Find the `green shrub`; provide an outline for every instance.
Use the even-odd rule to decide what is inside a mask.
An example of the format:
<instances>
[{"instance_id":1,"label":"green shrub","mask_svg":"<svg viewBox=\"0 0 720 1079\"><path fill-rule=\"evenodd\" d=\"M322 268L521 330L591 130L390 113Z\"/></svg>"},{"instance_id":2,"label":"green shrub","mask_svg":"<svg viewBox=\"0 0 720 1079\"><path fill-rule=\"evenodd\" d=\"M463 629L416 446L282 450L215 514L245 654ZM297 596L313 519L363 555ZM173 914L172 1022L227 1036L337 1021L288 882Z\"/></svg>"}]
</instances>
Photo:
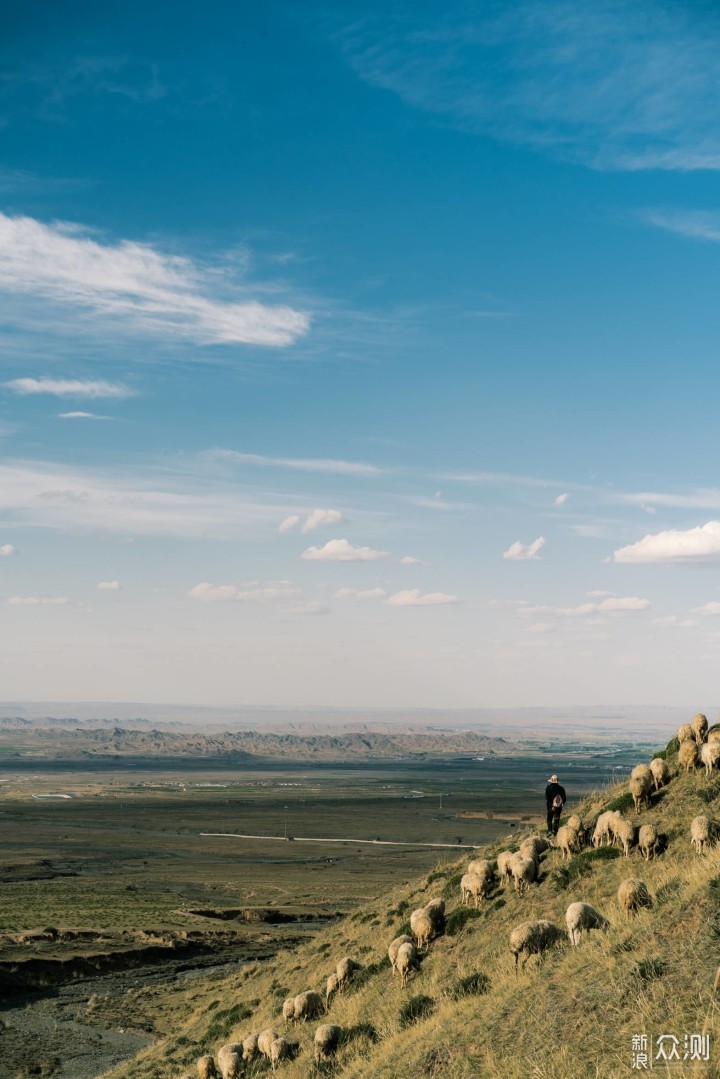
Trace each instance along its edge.
<instances>
[{"instance_id":1,"label":"green shrub","mask_svg":"<svg viewBox=\"0 0 720 1079\"><path fill-rule=\"evenodd\" d=\"M457 935L462 929L468 921L482 917L484 912L479 909L461 906L451 912L446 921L445 931L447 935L452 936Z\"/></svg>"},{"instance_id":2,"label":"green shrub","mask_svg":"<svg viewBox=\"0 0 720 1079\"><path fill-rule=\"evenodd\" d=\"M452 991L453 999L457 1000L469 995L481 995L488 992L490 984L489 978L484 973L476 972L457 981Z\"/></svg>"},{"instance_id":3,"label":"green shrub","mask_svg":"<svg viewBox=\"0 0 720 1079\"><path fill-rule=\"evenodd\" d=\"M612 860L620 856L620 851L613 847L606 846L582 852L574 856L571 860L554 871L551 878L557 890L565 890L576 880L588 876L593 872L593 862Z\"/></svg>"},{"instance_id":4,"label":"green shrub","mask_svg":"<svg viewBox=\"0 0 720 1079\"><path fill-rule=\"evenodd\" d=\"M427 886L433 883L437 880L444 879L447 877L449 870L437 870L430 873L427 878Z\"/></svg>"},{"instance_id":5,"label":"green shrub","mask_svg":"<svg viewBox=\"0 0 720 1079\"><path fill-rule=\"evenodd\" d=\"M626 810L633 810L634 806L634 801L630 792L628 792L612 800L606 807L607 811L618 811L622 812Z\"/></svg>"},{"instance_id":6,"label":"green shrub","mask_svg":"<svg viewBox=\"0 0 720 1079\"><path fill-rule=\"evenodd\" d=\"M414 1024L428 1017L434 1009L435 1005L434 999L428 996L420 995L411 998L402 1006L399 1016L399 1020L401 1028L405 1028Z\"/></svg>"},{"instance_id":7,"label":"green shrub","mask_svg":"<svg viewBox=\"0 0 720 1079\"><path fill-rule=\"evenodd\" d=\"M244 1004L238 1004L228 1009L216 1011L206 1031L206 1038L208 1042L226 1038L234 1026L253 1015L253 1009ZM286 997L288 992L284 990Z\"/></svg>"},{"instance_id":8,"label":"green shrub","mask_svg":"<svg viewBox=\"0 0 720 1079\"><path fill-rule=\"evenodd\" d=\"M673 736L669 741L664 751L663 759L667 759L673 755L677 754L679 747L679 741L677 736ZM661 755L659 752L657 756Z\"/></svg>"},{"instance_id":9,"label":"green shrub","mask_svg":"<svg viewBox=\"0 0 720 1079\"><path fill-rule=\"evenodd\" d=\"M343 1029L340 1039L340 1045L347 1045L359 1038L364 1038L373 1044L379 1042L379 1035L377 1030L372 1023L365 1021Z\"/></svg>"},{"instance_id":10,"label":"green shrub","mask_svg":"<svg viewBox=\"0 0 720 1079\"><path fill-rule=\"evenodd\" d=\"M390 961L389 957L386 953L382 959L369 964L355 972L345 991L348 994L354 993L366 985L369 980L383 970L390 968Z\"/></svg>"},{"instance_id":11,"label":"green shrub","mask_svg":"<svg viewBox=\"0 0 720 1079\"><path fill-rule=\"evenodd\" d=\"M442 890L442 898L448 898L457 894L463 874L461 871L448 878Z\"/></svg>"}]
</instances>

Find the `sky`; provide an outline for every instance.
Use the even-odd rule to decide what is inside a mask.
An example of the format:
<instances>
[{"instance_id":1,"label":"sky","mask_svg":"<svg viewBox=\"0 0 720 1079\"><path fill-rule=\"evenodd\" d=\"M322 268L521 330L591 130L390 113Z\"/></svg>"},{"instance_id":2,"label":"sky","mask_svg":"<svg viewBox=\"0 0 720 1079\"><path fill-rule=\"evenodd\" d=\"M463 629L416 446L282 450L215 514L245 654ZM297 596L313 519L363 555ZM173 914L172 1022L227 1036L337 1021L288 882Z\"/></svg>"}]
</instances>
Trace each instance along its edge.
<instances>
[{"instance_id":1,"label":"sky","mask_svg":"<svg viewBox=\"0 0 720 1079\"><path fill-rule=\"evenodd\" d=\"M720 438L714 402L719 400L720 138L720 12L715 4L560 0L448 3L155 3L28 0L5 14L0 56L0 682L5 700L147 701L232 706L463 707L595 704L686 704L706 712L716 699L720 638Z\"/></svg>"}]
</instances>

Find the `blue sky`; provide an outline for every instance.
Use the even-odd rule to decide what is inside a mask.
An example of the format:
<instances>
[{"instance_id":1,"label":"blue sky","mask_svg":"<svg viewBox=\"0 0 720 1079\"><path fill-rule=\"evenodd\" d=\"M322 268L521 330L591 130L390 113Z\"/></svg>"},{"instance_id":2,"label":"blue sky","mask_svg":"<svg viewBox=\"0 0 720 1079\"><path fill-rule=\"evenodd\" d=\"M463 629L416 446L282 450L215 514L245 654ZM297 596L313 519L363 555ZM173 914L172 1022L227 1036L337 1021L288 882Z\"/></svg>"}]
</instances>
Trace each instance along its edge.
<instances>
[{"instance_id":1,"label":"blue sky","mask_svg":"<svg viewBox=\"0 0 720 1079\"><path fill-rule=\"evenodd\" d=\"M0 608L6 633L0 668L5 699L140 700L236 705L459 706L659 702L711 707L720 648L720 487L715 409L720 380L716 291L720 258L720 14L709 4L541 1L537 3L192 5L29 3L9 16L0 51Z\"/></svg>"}]
</instances>

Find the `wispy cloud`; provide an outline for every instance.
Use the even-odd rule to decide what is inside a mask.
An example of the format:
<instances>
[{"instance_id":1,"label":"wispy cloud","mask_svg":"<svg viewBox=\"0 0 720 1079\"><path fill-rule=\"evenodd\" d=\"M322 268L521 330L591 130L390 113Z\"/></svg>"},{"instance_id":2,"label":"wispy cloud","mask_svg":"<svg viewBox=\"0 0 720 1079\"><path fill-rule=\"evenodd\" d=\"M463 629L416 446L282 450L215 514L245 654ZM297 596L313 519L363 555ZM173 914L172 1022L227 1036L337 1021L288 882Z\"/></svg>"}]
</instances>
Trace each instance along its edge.
<instances>
[{"instance_id":1,"label":"wispy cloud","mask_svg":"<svg viewBox=\"0 0 720 1079\"><path fill-rule=\"evenodd\" d=\"M28 596L13 596L8 598L6 602L12 606L65 606L71 602L67 597L59 596L52 596L35 594Z\"/></svg>"},{"instance_id":2,"label":"wispy cloud","mask_svg":"<svg viewBox=\"0 0 720 1079\"><path fill-rule=\"evenodd\" d=\"M234 601L260 603L269 603L292 600L300 596L300 589L291 581L278 581L262 586L245 587L234 584L214 585L208 582L202 582L190 589L188 594L190 598L204 602L217 602Z\"/></svg>"},{"instance_id":3,"label":"wispy cloud","mask_svg":"<svg viewBox=\"0 0 720 1079\"><path fill-rule=\"evenodd\" d=\"M609 596L598 603L586 603L573 607L530 605L520 608L518 613L525 617L536 617L540 615L551 615L566 618L583 618L598 614L602 615L615 613L644 611L650 608L652 603L647 599L633 596L625 597Z\"/></svg>"},{"instance_id":4,"label":"wispy cloud","mask_svg":"<svg viewBox=\"0 0 720 1079\"><path fill-rule=\"evenodd\" d=\"M669 530L647 535L637 542L617 549L613 556L615 562L620 563L638 564L649 563L712 565L720 563L720 521L713 520L704 525L686 530Z\"/></svg>"},{"instance_id":5,"label":"wispy cloud","mask_svg":"<svg viewBox=\"0 0 720 1079\"><path fill-rule=\"evenodd\" d=\"M217 460L260 467L280 468L311 473L322 473L342 475L373 476L381 474L383 470L376 466L360 462L353 462L340 459L276 457L257 454L244 453L228 449L217 448L204 451L204 457Z\"/></svg>"},{"instance_id":6,"label":"wispy cloud","mask_svg":"<svg viewBox=\"0 0 720 1079\"><path fill-rule=\"evenodd\" d=\"M645 213L644 217L647 222L666 231L692 239L702 240L715 243L720 242L720 214L699 211L675 210L650 210Z\"/></svg>"},{"instance_id":7,"label":"wispy cloud","mask_svg":"<svg viewBox=\"0 0 720 1079\"><path fill-rule=\"evenodd\" d=\"M49 377L24 377L7 381L3 384L5 388L21 396L42 395L94 399L108 398L115 399L124 399L135 395L135 391L123 385L102 380L61 379ZM63 413L63 418L91 417L92 413L80 412Z\"/></svg>"},{"instance_id":8,"label":"wispy cloud","mask_svg":"<svg viewBox=\"0 0 720 1079\"><path fill-rule=\"evenodd\" d=\"M440 592L428 593L422 593L418 588L396 592L385 601L390 605L403 607L412 606L435 606L454 605L460 603L459 596Z\"/></svg>"},{"instance_id":9,"label":"wispy cloud","mask_svg":"<svg viewBox=\"0 0 720 1079\"><path fill-rule=\"evenodd\" d=\"M386 590L380 587L362 590L354 589L349 587L345 587L337 590L334 594L334 598L345 600L346 599L354 600L375 599L381 599L387 596Z\"/></svg>"},{"instance_id":10,"label":"wispy cloud","mask_svg":"<svg viewBox=\"0 0 720 1079\"><path fill-rule=\"evenodd\" d=\"M475 1L462 11L432 4L359 19L334 37L356 72L371 84L396 93L410 105L444 117L461 128L569 158L599 169L637 170L650 168L681 170L720 168L720 91L716 71L720 37L720 22L713 6L636 4L623 0L599 0L591 5L578 0L523 0L511 5L485 4Z\"/></svg>"},{"instance_id":11,"label":"wispy cloud","mask_svg":"<svg viewBox=\"0 0 720 1079\"><path fill-rule=\"evenodd\" d=\"M565 492L558 495L554 500L553 505L556 507L560 507L567 503L571 496L569 492Z\"/></svg>"},{"instance_id":12,"label":"wispy cloud","mask_svg":"<svg viewBox=\"0 0 720 1079\"><path fill-rule=\"evenodd\" d=\"M10 544L5 544L0 547L0 557L9 557L14 555L18 553L17 549L14 545Z\"/></svg>"},{"instance_id":13,"label":"wispy cloud","mask_svg":"<svg viewBox=\"0 0 720 1079\"><path fill-rule=\"evenodd\" d=\"M124 240L116 244L101 243L77 225L58 224L48 225L29 217L11 217L0 213L0 290L30 296L73 309L97 320L108 320L127 329L210 345L234 343L287 347L309 330L309 315L291 307L267 305L250 298L219 270L204 267L187 257L164 253L150 244Z\"/></svg>"},{"instance_id":14,"label":"wispy cloud","mask_svg":"<svg viewBox=\"0 0 720 1079\"><path fill-rule=\"evenodd\" d=\"M346 538L329 540L323 547L312 546L303 551L301 557L306 560L319 561L358 562L374 561L389 558L389 552L378 550L365 546L354 546Z\"/></svg>"},{"instance_id":15,"label":"wispy cloud","mask_svg":"<svg viewBox=\"0 0 720 1079\"><path fill-rule=\"evenodd\" d=\"M115 579L111 580L101 581L97 583L97 589L103 591L117 591L121 589L121 585L119 581Z\"/></svg>"},{"instance_id":16,"label":"wispy cloud","mask_svg":"<svg viewBox=\"0 0 720 1079\"><path fill-rule=\"evenodd\" d=\"M109 420L113 417L107 415L99 414L83 411L70 411L72 412L60 413L58 414L58 418L67 419L86 419L104 421Z\"/></svg>"},{"instance_id":17,"label":"wispy cloud","mask_svg":"<svg viewBox=\"0 0 720 1079\"><path fill-rule=\"evenodd\" d=\"M314 531L320 527L343 523L344 519L342 512L334 509L315 509L302 521L301 515L291 515L281 521L277 530L282 534L299 527L301 532L305 534Z\"/></svg>"},{"instance_id":18,"label":"wispy cloud","mask_svg":"<svg viewBox=\"0 0 720 1079\"><path fill-rule=\"evenodd\" d=\"M539 560L543 557L539 553L546 543L545 537L540 536L529 544L525 545L518 541L514 542L508 549L503 552L502 557L507 560L517 560L521 561L532 560Z\"/></svg>"}]
</instances>

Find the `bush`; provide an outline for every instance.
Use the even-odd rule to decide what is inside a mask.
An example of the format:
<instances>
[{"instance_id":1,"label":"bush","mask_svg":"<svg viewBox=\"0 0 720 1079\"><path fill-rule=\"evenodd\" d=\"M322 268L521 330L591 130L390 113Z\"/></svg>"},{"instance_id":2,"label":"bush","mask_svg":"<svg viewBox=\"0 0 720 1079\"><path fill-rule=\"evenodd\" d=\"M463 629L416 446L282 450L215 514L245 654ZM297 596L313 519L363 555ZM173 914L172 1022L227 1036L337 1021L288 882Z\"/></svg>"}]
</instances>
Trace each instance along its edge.
<instances>
[{"instance_id":1,"label":"bush","mask_svg":"<svg viewBox=\"0 0 720 1079\"><path fill-rule=\"evenodd\" d=\"M551 879L558 890L566 890L575 880L589 876L592 872L594 862L612 860L620 856L620 851L613 847L606 846L582 852L574 856L570 861L553 872Z\"/></svg>"},{"instance_id":2,"label":"bush","mask_svg":"<svg viewBox=\"0 0 720 1079\"><path fill-rule=\"evenodd\" d=\"M469 995L481 995L489 991L490 983L489 978L484 973L476 972L459 980L455 985L452 992L453 999L457 1000Z\"/></svg>"},{"instance_id":3,"label":"bush","mask_svg":"<svg viewBox=\"0 0 720 1079\"><path fill-rule=\"evenodd\" d=\"M400 1011L399 1020L401 1028L405 1028L414 1024L428 1017L434 1009L435 1005L434 999L428 996L420 995L411 998L403 1005Z\"/></svg>"},{"instance_id":4,"label":"bush","mask_svg":"<svg viewBox=\"0 0 720 1079\"><path fill-rule=\"evenodd\" d=\"M390 960L387 953L383 958L367 965L355 972L345 990L347 994L356 992L365 985L373 977L384 970L390 968Z\"/></svg>"},{"instance_id":5,"label":"bush","mask_svg":"<svg viewBox=\"0 0 720 1079\"><path fill-rule=\"evenodd\" d=\"M479 918L483 916L483 910L461 906L452 911L446 920L445 933L450 936L457 935L469 920Z\"/></svg>"},{"instance_id":6,"label":"bush","mask_svg":"<svg viewBox=\"0 0 720 1079\"><path fill-rule=\"evenodd\" d=\"M678 752L679 746L679 741L677 736L673 736L667 744L663 754L657 752L656 756L663 756L663 759L667 759Z\"/></svg>"},{"instance_id":7,"label":"bush","mask_svg":"<svg viewBox=\"0 0 720 1079\"><path fill-rule=\"evenodd\" d=\"M344 1029L341 1034L340 1045L347 1045L359 1038L366 1038L370 1043L375 1044L379 1041L379 1035L377 1029L372 1023L365 1021Z\"/></svg>"},{"instance_id":8,"label":"bush","mask_svg":"<svg viewBox=\"0 0 720 1079\"><path fill-rule=\"evenodd\" d=\"M206 1031L206 1040L210 1042L226 1038L234 1026L253 1015L253 1010L244 1004L239 1004L230 1008L216 1012ZM287 995L287 989L284 994Z\"/></svg>"},{"instance_id":9,"label":"bush","mask_svg":"<svg viewBox=\"0 0 720 1079\"><path fill-rule=\"evenodd\" d=\"M629 791L611 801L606 807L607 811L618 811L622 812L626 810L634 810L634 800Z\"/></svg>"},{"instance_id":10,"label":"bush","mask_svg":"<svg viewBox=\"0 0 720 1079\"><path fill-rule=\"evenodd\" d=\"M448 898L457 894L463 874L462 872L451 875L447 880L442 891L442 898Z\"/></svg>"},{"instance_id":11,"label":"bush","mask_svg":"<svg viewBox=\"0 0 720 1079\"><path fill-rule=\"evenodd\" d=\"M632 976L643 982L646 982L660 978L668 971L668 965L664 960L657 958L652 958L647 960L639 961L631 971Z\"/></svg>"},{"instance_id":12,"label":"bush","mask_svg":"<svg viewBox=\"0 0 720 1079\"><path fill-rule=\"evenodd\" d=\"M433 883L437 880L444 879L447 877L449 870L437 870L430 873L427 878L427 886Z\"/></svg>"}]
</instances>

